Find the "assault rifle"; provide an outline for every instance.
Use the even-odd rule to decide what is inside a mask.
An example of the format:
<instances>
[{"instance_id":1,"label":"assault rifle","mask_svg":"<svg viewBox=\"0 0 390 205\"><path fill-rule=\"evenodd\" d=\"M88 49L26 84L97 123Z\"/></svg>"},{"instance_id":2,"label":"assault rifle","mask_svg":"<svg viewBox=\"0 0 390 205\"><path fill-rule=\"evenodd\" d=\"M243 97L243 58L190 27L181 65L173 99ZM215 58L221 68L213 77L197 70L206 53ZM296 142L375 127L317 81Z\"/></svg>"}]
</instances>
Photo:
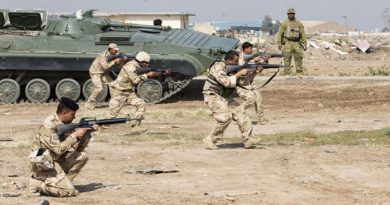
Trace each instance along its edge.
<instances>
[{"instance_id":1,"label":"assault rifle","mask_svg":"<svg viewBox=\"0 0 390 205\"><path fill-rule=\"evenodd\" d=\"M268 53L264 51L263 52L262 50L258 52L253 54L244 54L244 61L246 61L246 62L251 60L256 57L259 56L264 58L268 56L271 58L280 58L284 56L280 53Z\"/></svg>"},{"instance_id":2,"label":"assault rifle","mask_svg":"<svg viewBox=\"0 0 390 205\"><path fill-rule=\"evenodd\" d=\"M93 125L100 125L98 126L105 125L116 124L120 123L124 123L128 121L137 120L141 120L143 119L133 118L118 118L104 119L98 120L95 118L90 118L86 117L88 118L81 118L80 122L79 123L61 124L56 126L56 130L57 134L60 138L63 137L64 134L77 128L92 128Z\"/></svg>"},{"instance_id":3,"label":"assault rifle","mask_svg":"<svg viewBox=\"0 0 390 205\"><path fill-rule=\"evenodd\" d=\"M161 75L168 75L172 72L171 71L169 68L161 69L155 69L148 67L143 67L145 68L139 67L141 68L136 68L136 73L139 75L145 74L151 71L153 71L159 73Z\"/></svg>"},{"instance_id":4,"label":"assault rifle","mask_svg":"<svg viewBox=\"0 0 390 205\"><path fill-rule=\"evenodd\" d=\"M257 63L245 63L247 64L239 65L226 65L227 72L228 76L230 74L234 74L243 69L249 69L253 72L255 72L259 66L265 69L278 69L284 67L286 66L284 66L279 64L275 64Z\"/></svg>"},{"instance_id":5,"label":"assault rifle","mask_svg":"<svg viewBox=\"0 0 390 205\"><path fill-rule=\"evenodd\" d=\"M133 57L135 56L124 54L126 53L119 53L112 55L108 55L106 58L107 62L110 62L118 58L122 59L122 61L128 61L135 58Z\"/></svg>"}]
</instances>

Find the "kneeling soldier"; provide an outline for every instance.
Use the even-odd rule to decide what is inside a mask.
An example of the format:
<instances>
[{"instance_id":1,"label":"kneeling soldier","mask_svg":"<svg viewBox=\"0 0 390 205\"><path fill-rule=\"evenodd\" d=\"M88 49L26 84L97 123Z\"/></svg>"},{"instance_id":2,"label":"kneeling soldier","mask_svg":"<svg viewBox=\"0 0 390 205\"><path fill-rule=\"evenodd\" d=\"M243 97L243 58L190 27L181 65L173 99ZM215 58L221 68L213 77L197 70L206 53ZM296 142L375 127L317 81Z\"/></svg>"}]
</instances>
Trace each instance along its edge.
<instances>
[{"instance_id":1,"label":"kneeling soldier","mask_svg":"<svg viewBox=\"0 0 390 205\"><path fill-rule=\"evenodd\" d=\"M76 102L68 98L62 97L55 113L47 117L39 128L37 133L33 139L32 146L33 151L30 155L30 162L32 173L29 190L31 195L47 195L59 197L74 196L78 194L72 182L88 161L88 155L84 150L87 146L89 142L91 131L97 130L98 126L93 126L93 128L77 128L61 136L57 136L56 127L60 124L70 124L75 118L76 111L80 108Z\"/></svg>"}]
</instances>

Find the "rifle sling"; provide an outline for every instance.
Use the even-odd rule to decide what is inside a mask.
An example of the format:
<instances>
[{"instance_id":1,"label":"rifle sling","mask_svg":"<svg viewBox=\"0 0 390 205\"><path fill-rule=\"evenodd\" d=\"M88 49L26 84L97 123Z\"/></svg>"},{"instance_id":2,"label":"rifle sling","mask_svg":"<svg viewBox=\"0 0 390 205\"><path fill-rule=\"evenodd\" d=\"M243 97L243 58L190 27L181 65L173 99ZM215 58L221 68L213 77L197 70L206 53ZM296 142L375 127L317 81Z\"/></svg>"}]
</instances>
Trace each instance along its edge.
<instances>
[{"instance_id":1,"label":"rifle sling","mask_svg":"<svg viewBox=\"0 0 390 205\"><path fill-rule=\"evenodd\" d=\"M277 75L280 70L279 68L268 80L259 87L255 89L259 89L264 87L273 80L276 75Z\"/></svg>"}]
</instances>

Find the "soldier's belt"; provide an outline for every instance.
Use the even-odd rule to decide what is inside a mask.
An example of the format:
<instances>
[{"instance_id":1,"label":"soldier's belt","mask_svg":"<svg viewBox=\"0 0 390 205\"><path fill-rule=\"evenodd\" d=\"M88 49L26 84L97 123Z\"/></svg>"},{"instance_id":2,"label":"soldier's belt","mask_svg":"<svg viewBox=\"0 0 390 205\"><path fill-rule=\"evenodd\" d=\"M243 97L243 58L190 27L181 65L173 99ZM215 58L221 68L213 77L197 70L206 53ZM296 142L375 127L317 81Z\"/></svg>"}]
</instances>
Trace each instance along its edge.
<instances>
[{"instance_id":1,"label":"soldier's belt","mask_svg":"<svg viewBox=\"0 0 390 205\"><path fill-rule=\"evenodd\" d=\"M285 38L289 41L294 42L299 42L301 40L299 39L293 39Z\"/></svg>"}]
</instances>

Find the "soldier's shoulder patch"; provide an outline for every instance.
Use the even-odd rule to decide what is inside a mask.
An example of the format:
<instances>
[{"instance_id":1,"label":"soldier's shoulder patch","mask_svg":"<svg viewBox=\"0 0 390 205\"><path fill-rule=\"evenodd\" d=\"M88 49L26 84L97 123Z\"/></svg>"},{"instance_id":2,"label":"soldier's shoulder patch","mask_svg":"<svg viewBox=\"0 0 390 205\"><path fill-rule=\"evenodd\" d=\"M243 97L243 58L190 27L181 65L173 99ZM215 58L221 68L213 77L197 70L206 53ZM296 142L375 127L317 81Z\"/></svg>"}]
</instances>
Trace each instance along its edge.
<instances>
[{"instance_id":1,"label":"soldier's shoulder patch","mask_svg":"<svg viewBox=\"0 0 390 205\"><path fill-rule=\"evenodd\" d=\"M60 139L59 139L58 135L54 134L52 134L50 139L51 143L56 143L54 144L60 143Z\"/></svg>"}]
</instances>

